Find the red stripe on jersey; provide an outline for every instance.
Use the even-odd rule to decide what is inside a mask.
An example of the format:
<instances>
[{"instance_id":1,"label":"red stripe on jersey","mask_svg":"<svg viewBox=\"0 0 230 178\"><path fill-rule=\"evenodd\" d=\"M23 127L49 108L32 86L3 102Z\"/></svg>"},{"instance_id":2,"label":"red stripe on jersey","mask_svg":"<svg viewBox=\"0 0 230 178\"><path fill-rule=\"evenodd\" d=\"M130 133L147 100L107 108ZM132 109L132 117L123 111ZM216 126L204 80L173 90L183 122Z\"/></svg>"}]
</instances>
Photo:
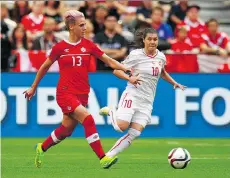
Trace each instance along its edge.
<instances>
[{"instance_id":1,"label":"red stripe on jersey","mask_svg":"<svg viewBox=\"0 0 230 178\"><path fill-rule=\"evenodd\" d=\"M122 101L121 107L123 105L124 101L127 96L128 93L126 93Z\"/></svg>"}]
</instances>

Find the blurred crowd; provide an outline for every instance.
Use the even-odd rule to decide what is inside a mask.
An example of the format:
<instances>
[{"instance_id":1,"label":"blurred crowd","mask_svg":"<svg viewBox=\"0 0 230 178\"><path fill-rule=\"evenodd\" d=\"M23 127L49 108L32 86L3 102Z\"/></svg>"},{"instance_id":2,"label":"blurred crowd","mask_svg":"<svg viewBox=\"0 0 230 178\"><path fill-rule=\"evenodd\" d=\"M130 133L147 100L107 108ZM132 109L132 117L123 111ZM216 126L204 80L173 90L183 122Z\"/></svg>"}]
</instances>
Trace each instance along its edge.
<instances>
[{"instance_id":1,"label":"blurred crowd","mask_svg":"<svg viewBox=\"0 0 230 178\"><path fill-rule=\"evenodd\" d=\"M152 27L157 30L159 38L159 49L171 53L184 53L188 54L193 53L197 54L202 53L218 55L225 57L229 56L230 52L230 46L229 37L226 33L219 31L218 24L218 19L212 18L206 22L203 22L199 15L200 7L185 0L179 1L171 1L169 2L144 0L146 1L112 1L97 0L93 1L16 1L2 2L1 7L1 67L2 71L9 71L12 61L15 61L13 51L18 50L43 50L48 51L59 41L68 38L68 32L63 21L63 15L66 10L72 9L76 9L84 13L87 25L86 38L91 40L98 44L103 51L110 56L119 61L123 60L129 52L133 49L132 42L134 38L135 30L139 28ZM97 60L97 70L110 70L110 68Z\"/></svg>"}]
</instances>

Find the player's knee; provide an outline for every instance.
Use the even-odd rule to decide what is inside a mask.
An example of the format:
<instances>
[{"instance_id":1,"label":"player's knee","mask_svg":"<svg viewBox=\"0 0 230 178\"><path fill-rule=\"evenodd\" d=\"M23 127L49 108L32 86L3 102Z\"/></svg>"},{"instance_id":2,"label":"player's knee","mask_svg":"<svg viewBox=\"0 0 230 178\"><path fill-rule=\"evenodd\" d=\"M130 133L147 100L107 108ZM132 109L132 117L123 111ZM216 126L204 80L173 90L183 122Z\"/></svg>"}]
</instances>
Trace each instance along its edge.
<instances>
[{"instance_id":1,"label":"player's knee","mask_svg":"<svg viewBox=\"0 0 230 178\"><path fill-rule=\"evenodd\" d=\"M131 139L133 140L141 135L141 132L135 129L131 128L129 128L128 133L129 134Z\"/></svg>"},{"instance_id":2,"label":"player's knee","mask_svg":"<svg viewBox=\"0 0 230 178\"><path fill-rule=\"evenodd\" d=\"M117 121L117 124L121 131L124 131L129 127L129 123L127 123L123 121Z\"/></svg>"}]
</instances>

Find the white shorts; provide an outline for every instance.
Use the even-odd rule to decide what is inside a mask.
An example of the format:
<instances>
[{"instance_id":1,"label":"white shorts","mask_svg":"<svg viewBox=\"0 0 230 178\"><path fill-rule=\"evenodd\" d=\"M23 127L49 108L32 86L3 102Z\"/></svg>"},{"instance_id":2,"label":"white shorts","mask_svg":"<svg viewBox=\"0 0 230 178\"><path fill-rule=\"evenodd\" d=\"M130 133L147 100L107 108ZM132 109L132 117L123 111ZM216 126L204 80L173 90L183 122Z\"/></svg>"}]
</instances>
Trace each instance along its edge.
<instances>
[{"instance_id":1,"label":"white shorts","mask_svg":"<svg viewBox=\"0 0 230 178\"><path fill-rule=\"evenodd\" d=\"M126 121L130 123L132 122L137 123L143 126L144 127L150 122L152 110L152 104L141 100L139 97L135 96L136 95L131 92L126 90L123 93L119 102L118 108L116 114L116 119L122 120Z\"/></svg>"}]
</instances>

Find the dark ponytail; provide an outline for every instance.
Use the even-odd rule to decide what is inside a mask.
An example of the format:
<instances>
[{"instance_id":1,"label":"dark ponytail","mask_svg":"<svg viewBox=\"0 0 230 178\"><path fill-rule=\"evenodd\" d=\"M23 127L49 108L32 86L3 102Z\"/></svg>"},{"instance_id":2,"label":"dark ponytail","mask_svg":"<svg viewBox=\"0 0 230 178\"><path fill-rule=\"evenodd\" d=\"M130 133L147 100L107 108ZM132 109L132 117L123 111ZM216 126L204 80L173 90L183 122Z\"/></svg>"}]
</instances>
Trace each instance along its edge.
<instances>
[{"instance_id":1,"label":"dark ponytail","mask_svg":"<svg viewBox=\"0 0 230 178\"><path fill-rule=\"evenodd\" d=\"M148 33L152 33L156 34L155 33L157 34L157 31L155 29L151 28L140 28L136 30L134 40L134 45L132 45L136 48L144 48L144 44L143 39L145 39Z\"/></svg>"},{"instance_id":2,"label":"dark ponytail","mask_svg":"<svg viewBox=\"0 0 230 178\"><path fill-rule=\"evenodd\" d=\"M144 47L143 38L143 29L137 29L135 33L134 40L134 46L137 48L143 48Z\"/></svg>"}]
</instances>

